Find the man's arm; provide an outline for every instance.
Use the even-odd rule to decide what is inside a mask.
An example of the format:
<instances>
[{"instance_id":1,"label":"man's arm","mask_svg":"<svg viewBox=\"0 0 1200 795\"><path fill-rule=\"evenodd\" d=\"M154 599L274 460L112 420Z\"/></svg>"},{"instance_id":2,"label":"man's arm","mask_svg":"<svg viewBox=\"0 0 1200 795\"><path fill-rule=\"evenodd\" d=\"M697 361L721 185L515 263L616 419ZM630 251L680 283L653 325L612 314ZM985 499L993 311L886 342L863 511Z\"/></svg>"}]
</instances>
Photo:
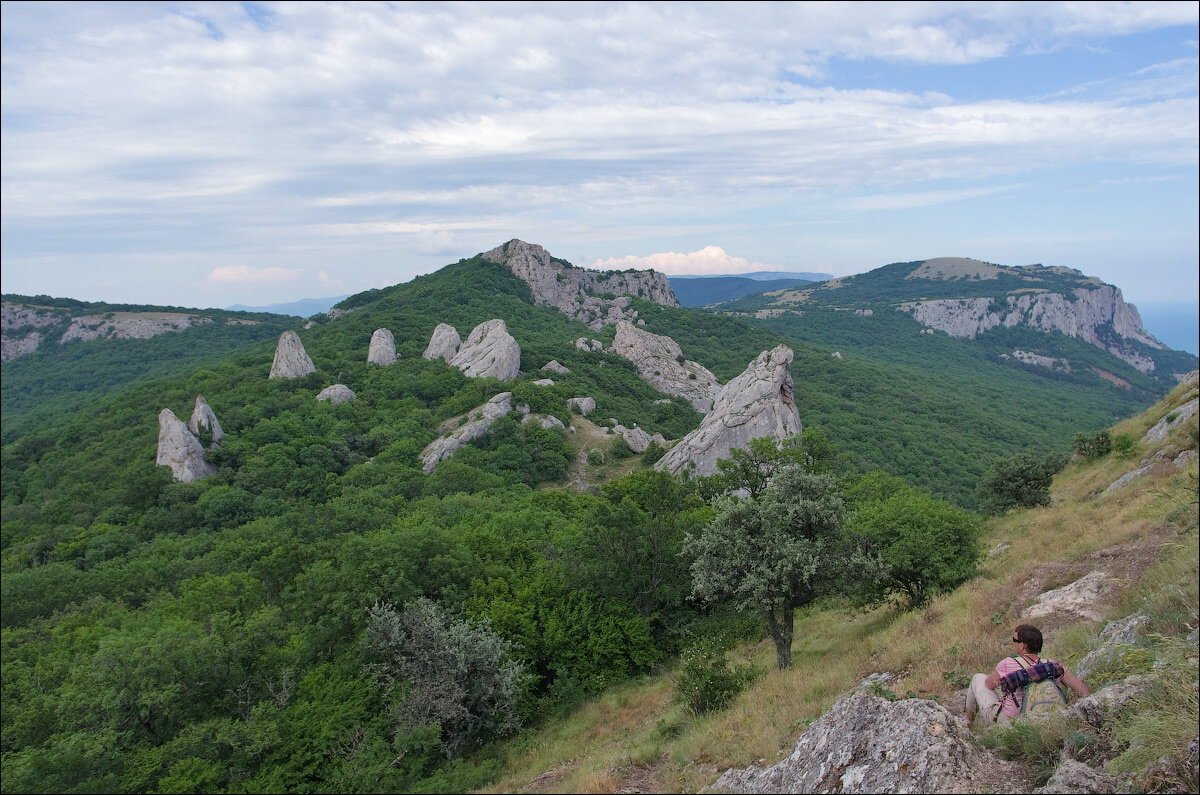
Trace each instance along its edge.
<instances>
[{"instance_id":1,"label":"man's arm","mask_svg":"<svg viewBox=\"0 0 1200 795\"><path fill-rule=\"evenodd\" d=\"M1089 688L1079 679L1069 672L1065 672L1061 680L1065 684L1069 687L1080 697L1085 697L1091 694Z\"/></svg>"}]
</instances>

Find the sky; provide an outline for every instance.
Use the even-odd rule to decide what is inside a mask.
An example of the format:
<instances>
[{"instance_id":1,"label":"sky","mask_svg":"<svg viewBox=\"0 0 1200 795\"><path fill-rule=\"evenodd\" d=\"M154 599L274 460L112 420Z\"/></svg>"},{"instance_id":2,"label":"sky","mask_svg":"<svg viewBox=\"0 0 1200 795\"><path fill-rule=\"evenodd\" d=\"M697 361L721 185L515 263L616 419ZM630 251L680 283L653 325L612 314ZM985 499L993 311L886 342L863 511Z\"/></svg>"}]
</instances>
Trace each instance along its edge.
<instances>
[{"instance_id":1,"label":"sky","mask_svg":"<svg viewBox=\"0 0 1200 795\"><path fill-rule=\"evenodd\" d=\"M4 292L183 306L262 305L396 284L520 237L584 268L654 267L673 275L778 270L854 274L893 262L961 255L1004 265L1068 266L1115 284L1131 302L1197 304L1200 130L1200 3L1084 3L19 3L2 4L0 262Z\"/></svg>"}]
</instances>

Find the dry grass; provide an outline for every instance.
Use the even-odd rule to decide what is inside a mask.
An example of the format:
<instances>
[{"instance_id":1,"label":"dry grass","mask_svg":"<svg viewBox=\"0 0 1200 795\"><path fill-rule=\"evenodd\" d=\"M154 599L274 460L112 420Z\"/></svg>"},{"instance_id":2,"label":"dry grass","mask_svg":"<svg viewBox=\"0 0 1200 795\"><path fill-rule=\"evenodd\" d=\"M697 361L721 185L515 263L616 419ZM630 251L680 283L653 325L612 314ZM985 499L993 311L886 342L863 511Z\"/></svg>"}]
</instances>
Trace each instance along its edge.
<instances>
[{"instance_id":1,"label":"dry grass","mask_svg":"<svg viewBox=\"0 0 1200 795\"><path fill-rule=\"evenodd\" d=\"M762 674L725 711L691 718L672 700L671 681L666 673L614 687L562 720L529 733L516 743L504 776L488 792L527 791L617 792L624 791L694 792L708 785L726 768L775 763L789 752L800 732L870 672L892 672L887 687L899 696L920 695L960 711L968 674L989 670L1009 648L1008 637L1022 610L1044 591L1067 584L1098 568L1112 574L1116 587L1107 608L1110 618L1128 613L1134 604L1159 603L1195 623L1197 592L1194 548L1197 523L1196 465L1183 472L1161 467L1125 489L1102 495L1104 489L1155 449L1141 449L1131 461L1110 456L1098 461L1072 463L1055 481L1052 506L998 517L987 524L980 576L920 611L904 614L888 607L860 613L833 606L803 610L797 615L791 668L775 671L773 646L769 640L735 649L736 662L749 662ZM1046 651L1071 667L1085 653L1099 625L1067 616L1048 622ZM1138 438L1168 411L1162 406L1113 429ZM1194 446L1195 418L1156 448ZM1190 398L1185 390L1177 390L1167 399L1172 407Z\"/></svg>"}]
</instances>

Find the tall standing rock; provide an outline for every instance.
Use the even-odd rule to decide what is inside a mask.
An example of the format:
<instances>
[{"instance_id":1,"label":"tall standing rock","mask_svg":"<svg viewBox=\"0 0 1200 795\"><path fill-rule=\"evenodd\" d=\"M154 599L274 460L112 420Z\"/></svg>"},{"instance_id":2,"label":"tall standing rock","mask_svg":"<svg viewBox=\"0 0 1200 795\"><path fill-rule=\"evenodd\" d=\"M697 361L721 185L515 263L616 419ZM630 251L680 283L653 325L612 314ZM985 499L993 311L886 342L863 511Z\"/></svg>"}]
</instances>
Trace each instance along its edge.
<instances>
[{"instance_id":1,"label":"tall standing rock","mask_svg":"<svg viewBox=\"0 0 1200 795\"><path fill-rule=\"evenodd\" d=\"M449 324L441 323L435 328L428 345L423 355L424 359L431 360L437 358L442 358L448 363L454 358L461 344L461 337L455 328Z\"/></svg>"},{"instance_id":2,"label":"tall standing rock","mask_svg":"<svg viewBox=\"0 0 1200 795\"><path fill-rule=\"evenodd\" d=\"M696 411L704 413L712 409L714 399L721 388L715 376L700 364L683 358L680 346L668 336L658 335L639 329L627 320L620 320L618 324L611 351L634 363L643 379L664 393L683 397L691 402Z\"/></svg>"},{"instance_id":3,"label":"tall standing rock","mask_svg":"<svg viewBox=\"0 0 1200 795\"><path fill-rule=\"evenodd\" d=\"M370 342L367 360L369 364L374 364L385 367L394 364L398 359L394 337L391 331L385 328L379 328L373 334Z\"/></svg>"},{"instance_id":4,"label":"tall standing rock","mask_svg":"<svg viewBox=\"0 0 1200 795\"><path fill-rule=\"evenodd\" d=\"M512 380L519 374L521 352L517 342L507 331L505 323L502 319L493 319L480 324L475 327L449 363L463 371L468 377L493 377L503 380Z\"/></svg>"},{"instance_id":5,"label":"tall standing rock","mask_svg":"<svg viewBox=\"0 0 1200 795\"><path fill-rule=\"evenodd\" d=\"M160 427L156 457L156 464L170 466L175 480L183 482L192 482L214 473L217 468L204 461L204 450L199 441L182 421L170 409L163 409L159 415Z\"/></svg>"},{"instance_id":6,"label":"tall standing rock","mask_svg":"<svg viewBox=\"0 0 1200 795\"><path fill-rule=\"evenodd\" d=\"M739 375L722 388L711 411L697 429L688 434L655 464L655 468L677 474L693 463L695 475L707 475L716 471L716 462L722 458L728 458L731 450L744 448L752 438L769 437L780 441L788 435L801 433L802 427L794 400L794 385L789 369L794 355L791 349L782 344L770 351L764 351Z\"/></svg>"},{"instance_id":7,"label":"tall standing rock","mask_svg":"<svg viewBox=\"0 0 1200 795\"><path fill-rule=\"evenodd\" d=\"M316 368L306 352L297 333L289 329L280 336L269 377L271 379L288 379L301 377L313 372Z\"/></svg>"},{"instance_id":8,"label":"tall standing rock","mask_svg":"<svg viewBox=\"0 0 1200 795\"><path fill-rule=\"evenodd\" d=\"M206 430L211 436L211 444L217 444L223 438L224 434L215 414L202 395L198 395L195 402L194 410L187 426L192 435L199 439Z\"/></svg>"}]
</instances>

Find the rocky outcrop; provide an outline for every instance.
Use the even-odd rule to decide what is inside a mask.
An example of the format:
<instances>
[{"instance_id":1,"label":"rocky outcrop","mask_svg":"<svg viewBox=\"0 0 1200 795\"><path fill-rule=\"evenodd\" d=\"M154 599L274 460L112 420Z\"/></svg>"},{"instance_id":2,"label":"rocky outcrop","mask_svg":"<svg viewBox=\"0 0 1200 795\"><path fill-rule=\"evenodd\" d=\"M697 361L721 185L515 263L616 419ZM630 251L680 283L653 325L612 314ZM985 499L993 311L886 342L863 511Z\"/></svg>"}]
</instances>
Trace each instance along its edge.
<instances>
[{"instance_id":1,"label":"rocky outcrop","mask_svg":"<svg viewBox=\"0 0 1200 795\"><path fill-rule=\"evenodd\" d=\"M1000 760L974 741L964 720L933 701L921 699L892 701L856 692L839 700L828 712L804 730L789 757L771 767L726 771L711 787L717 791L752 793L895 793L988 791L985 776L1020 778L1015 764Z\"/></svg>"},{"instance_id":2,"label":"rocky outcrop","mask_svg":"<svg viewBox=\"0 0 1200 795\"><path fill-rule=\"evenodd\" d=\"M579 350L587 352L599 352L603 351L603 343L595 339L588 340L587 338L581 337L575 340L574 345Z\"/></svg>"},{"instance_id":3,"label":"rocky outcrop","mask_svg":"<svg viewBox=\"0 0 1200 795\"><path fill-rule=\"evenodd\" d=\"M1106 601L1110 601L1116 587L1112 577L1103 571L1093 571L1078 580L1060 588L1045 592L1038 597L1037 603L1024 610L1021 617L1035 621L1053 614L1068 614L1094 621L1103 621Z\"/></svg>"},{"instance_id":4,"label":"rocky outcrop","mask_svg":"<svg viewBox=\"0 0 1200 795\"><path fill-rule=\"evenodd\" d=\"M495 421L513 410L511 391L496 395L487 402L468 414L469 421L450 433L429 444L420 454L423 471L427 474L432 473L440 462L451 456L455 451L471 441L484 436ZM527 407L524 413L528 413Z\"/></svg>"},{"instance_id":5,"label":"rocky outcrop","mask_svg":"<svg viewBox=\"0 0 1200 795\"><path fill-rule=\"evenodd\" d=\"M369 364L375 364L381 366L390 366L398 361L394 337L391 331L385 328L381 328L374 331L369 346L367 360Z\"/></svg>"},{"instance_id":6,"label":"rocky outcrop","mask_svg":"<svg viewBox=\"0 0 1200 795\"><path fill-rule=\"evenodd\" d=\"M683 359L681 348L669 337L655 334L638 328L625 319L618 323L611 351L632 362L643 379L663 393L685 397L697 411L704 413L712 408L714 399L721 387L711 372L698 363Z\"/></svg>"},{"instance_id":7,"label":"rocky outcrop","mask_svg":"<svg viewBox=\"0 0 1200 795\"><path fill-rule=\"evenodd\" d=\"M222 428L213 410L202 396L198 395L195 402L194 409L187 426L190 433L198 439L206 435L210 436L211 444L218 444L224 435Z\"/></svg>"},{"instance_id":8,"label":"rocky outcrop","mask_svg":"<svg viewBox=\"0 0 1200 795\"><path fill-rule=\"evenodd\" d=\"M424 359L431 360L437 358L441 358L449 363L458 351L461 344L461 337L453 326L441 322L435 329L428 345L423 355Z\"/></svg>"},{"instance_id":9,"label":"rocky outcrop","mask_svg":"<svg viewBox=\"0 0 1200 795\"><path fill-rule=\"evenodd\" d=\"M614 432L618 433L630 451L639 454L645 452L648 448L652 440L649 434L641 428L635 427L630 429L618 424L613 427Z\"/></svg>"},{"instance_id":10,"label":"rocky outcrop","mask_svg":"<svg viewBox=\"0 0 1200 795\"><path fill-rule=\"evenodd\" d=\"M566 367L562 365L556 360L552 360L546 364L540 369L567 375L571 371Z\"/></svg>"},{"instance_id":11,"label":"rocky outcrop","mask_svg":"<svg viewBox=\"0 0 1200 795\"><path fill-rule=\"evenodd\" d=\"M155 464L169 466L176 481L185 482L193 482L216 472L216 467L204 461L204 449L198 439L180 419L169 409L163 409L159 415L159 432Z\"/></svg>"},{"instance_id":12,"label":"rocky outcrop","mask_svg":"<svg viewBox=\"0 0 1200 795\"><path fill-rule=\"evenodd\" d=\"M522 420L522 424L526 424L536 422L544 429L550 429L565 430L564 424L556 417L552 415L542 415L528 414Z\"/></svg>"},{"instance_id":13,"label":"rocky outcrop","mask_svg":"<svg viewBox=\"0 0 1200 795\"><path fill-rule=\"evenodd\" d=\"M716 471L716 462L722 458L728 458L731 450L743 448L752 439L766 436L780 441L788 435L801 433L802 428L794 398L794 385L790 372L793 350L780 344L775 349L761 353L745 371L722 388L711 411L698 428L685 436L655 464L655 468L677 474L692 466L695 475L707 475Z\"/></svg>"},{"instance_id":14,"label":"rocky outcrop","mask_svg":"<svg viewBox=\"0 0 1200 795\"><path fill-rule=\"evenodd\" d=\"M1155 443L1164 441L1171 430L1177 426L1186 422L1197 413L1198 407L1200 407L1200 400L1193 399L1166 413L1143 437L1141 442L1148 443Z\"/></svg>"},{"instance_id":15,"label":"rocky outcrop","mask_svg":"<svg viewBox=\"0 0 1200 795\"><path fill-rule=\"evenodd\" d=\"M74 340L89 341L100 339L148 339L163 333L181 331L194 326L213 322L211 318L180 313L154 313L140 316L108 317L100 315L87 315L74 318L60 339L62 343Z\"/></svg>"},{"instance_id":16,"label":"rocky outcrop","mask_svg":"<svg viewBox=\"0 0 1200 795\"><path fill-rule=\"evenodd\" d=\"M923 301L900 305L899 309L911 314L924 326L944 331L952 336L972 339L980 333L993 328L1023 326L1046 332L1057 332L1086 341L1115 355L1147 374L1155 369L1155 361L1128 343L1135 342L1160 351L1166 347L1144 329L1136 307L1125 303L1119 288L1104 284L1093 288L1079 287L1073 290L1074 299L1056 292L1028 293L994 299L988 297Z\"/></svg>"},{"instance_id":17,"label":"rocky outcrop","mask_svg":"<svg viewBox=\"0 0 1200 795\"><path fill-rule=\"evenodd\" d=\"M1151 621L1145 614L1135 613L1125 618L1109 622L1101 632L1097 639L1096 645L1075 668L1073 673L1083 681L1097 668L1111 663L1125 650L1133 646L1143 630Z\"/></svg>"},{"instance_id":18,"label":"rocky outcrop","mask_svg":"<svg viewBox=\"0 0 1200 795\"><path fill-rule=\"evenodd\" d=\"M519 373L521 352L517 342L508 332L504 320L494 319L480 324L473 329L468 338L449 362L453 366L458 367L467 377L493 377L502 380L513 380Z\"/></svg>"},{"instance_id":19,"label":"rocky outcrop","mask_svg":"<svg viewBox=\"0 0 1200 795\"><path fill-rule=\"evenodd\" d=\"M326 401L336 404L352 401L356 399L356 394L347 386L339 383L329 386L324 389L316 396L316 400L321 401Z\"/></svg>"},{"instance_id":20,"label":"rocky outcrop","mask_svg":"<svg viewBox=\"0 0 1200 795\"><path fill-rule=\"evenodd\" d=\"M585 416L596 409L596 404L594 399L590 397L576 397L567 399L567 404L569 409L574 412Z\"/></svg>"},{"instance_id":21,"label":"rocky outcrop","mask_svg":"<svg viewBox=\"0 0 1200 795\"><path fill-rule=\"evenodd\" d=\"M539 379L534 381L533 384L539 386L554 386L555 382L551 379L548 378L544 379Z\"/></svg>"},{"instance_id":22,"label":"rocky outcrop","mask_svg":"<svg viewBox=\"0 0 1200 795\"><path fill-rule=\"evenodd\" d=\"M536 305L551 306L597 330L620 319L637 320L637 311L631 309L631 296L667 306L680 307L665 275L652 271L617 272L613 271L591 271L575 267L564 261L554 258L541 246L514 239L482 255L484 259L503 265L529 285ZM610 293L615 298L605 298Z\"/></svg>"},{"instance_id":23,"label":"rocky outcrop","mask_svg":"<svg viewBox=\"0 0 1200 795\"><path fill-rule=\"evenodd\" d=\"M1070 364L1068 360L1061 358L1049 357L1031 352L1015 349L1010 357L1022 363L1042 367L1053 370L1065 372L1070 372ZM1010 358L1008 354L1002 354L1001 358Z\"/></svg>"},{"instance_id":24,"label":"rocky outcrop","mask_svg":"<svg viewBox=\"0 0 1200 795\"><path fill-rule=\"evenodd\" d=\"M1113 776L1075 760L1067 758L1063 759L1047 784L1032 791L1034 795L1059 795L1087 793L1108 793L1131 792L1129 777L1121 777Z\"/></svg>"},{"instance_id":25,"label":"rocky outcrop","mask_svg":"<svg viewBox=\"0 0 1200 795\"><path fill-rule=\"evenodd\" d=\"M271 379L289 379L302 377L315 371L315 366L307 354L299 337L295 331L287 330L281 336L278 343L269 377Z\"/></svg>"},{"instance_id":26,"label":"rocky outcrop","mask_svg":"<svg viewBox=\"0 0 1200 795\"><path fill-rule=\"evenodd\" d=\"M34 351L46 337L57 337L59 344L72 341L86 342L101 339L146 339L168 332L179 332L194 326L212 323L213 319L205 316L178 312L110 312L72 316L64 309L34 307L5 301L0 309L0 360L7 361Z\"/></svg>"}]
</instances>

